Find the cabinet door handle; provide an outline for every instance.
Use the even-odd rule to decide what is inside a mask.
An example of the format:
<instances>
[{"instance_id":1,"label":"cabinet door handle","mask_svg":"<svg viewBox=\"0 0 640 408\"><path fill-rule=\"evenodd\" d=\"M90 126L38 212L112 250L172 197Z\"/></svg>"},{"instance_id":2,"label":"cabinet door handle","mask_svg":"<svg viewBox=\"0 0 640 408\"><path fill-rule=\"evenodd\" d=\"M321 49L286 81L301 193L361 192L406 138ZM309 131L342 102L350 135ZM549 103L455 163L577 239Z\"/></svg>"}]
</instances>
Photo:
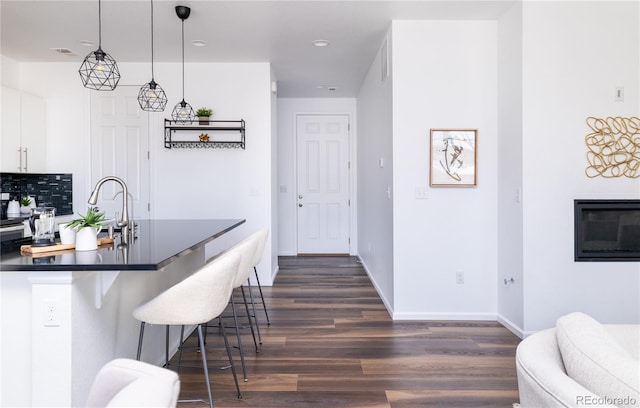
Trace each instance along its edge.
<instances>
[{"instance_id":1,"label":"cabinet door handle","mask_svg":"<svg viewBox=\"0 0 640 408\"><path fill-rule=\"evenodd\" d=\"M25 163L24 170L26 173L28 170L28 152L26 147L22 150L24 150Z\"/></svg>"},{"instance_id":2,"label":"cabinet door handle","mask_svg":"<svg viewBox=\"0 0 640 408\"><path fill-rule=\"evenodd\" d=\"M20 146L17 150L19 154L19 166L17 168L20 173L22 170L22 149Z\"/></svg>"}]
</instances>

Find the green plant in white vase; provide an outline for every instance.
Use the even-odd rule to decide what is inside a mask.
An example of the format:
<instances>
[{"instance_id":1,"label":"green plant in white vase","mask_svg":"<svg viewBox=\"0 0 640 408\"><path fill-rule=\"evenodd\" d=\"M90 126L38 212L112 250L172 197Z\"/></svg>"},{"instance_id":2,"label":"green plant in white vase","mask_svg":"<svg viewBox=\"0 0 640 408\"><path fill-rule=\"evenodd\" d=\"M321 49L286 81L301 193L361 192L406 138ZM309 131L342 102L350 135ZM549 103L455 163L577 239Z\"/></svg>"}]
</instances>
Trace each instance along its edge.
<instances>
[{"instance_id":1,"label":"green plant in white vase","mask_svg":"<svg viewBox=\"0 0 640 408\"><path fill-rule=\"evenodd\" d=\"M89 207L85 215L77 214L81 217L73 220L67 224L67 228L71 228L76 230L76 236L75 249L78 251L97 250L97 235L106 223L105 214L99 211L97 207Z\"/></svg>"},{"instance_id":2,"label":"green plant in white vase","mask_svg":"<svg viewBox=\"0 0 640 408\"><path fill-rule=\"evenodd\" d=\"M21 204L20 211L22 213L29 213L31 210L31 206L30 208L31 202L32 202L30 197L25 196L20 199L20 206Z\"/></svg>"}]
</instances>

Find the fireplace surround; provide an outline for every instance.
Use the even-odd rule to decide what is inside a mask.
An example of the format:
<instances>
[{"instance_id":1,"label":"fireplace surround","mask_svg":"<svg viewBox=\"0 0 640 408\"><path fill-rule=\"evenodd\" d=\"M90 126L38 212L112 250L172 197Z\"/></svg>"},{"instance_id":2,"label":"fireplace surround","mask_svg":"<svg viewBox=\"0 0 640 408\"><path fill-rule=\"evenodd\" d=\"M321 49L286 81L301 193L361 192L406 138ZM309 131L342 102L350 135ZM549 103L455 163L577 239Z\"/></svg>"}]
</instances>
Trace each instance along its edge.
<instances>
[{"instance_id":1,"label":"fireplace surround","mask_svg":"<svg viewBox=\"0 0 640 408\"><path fill-rule=\"evenodd\" d=\"M640 200L588 199L575 199L574 204L574 221L575 261L640 261Z\"/></svg>"}]
</instances>

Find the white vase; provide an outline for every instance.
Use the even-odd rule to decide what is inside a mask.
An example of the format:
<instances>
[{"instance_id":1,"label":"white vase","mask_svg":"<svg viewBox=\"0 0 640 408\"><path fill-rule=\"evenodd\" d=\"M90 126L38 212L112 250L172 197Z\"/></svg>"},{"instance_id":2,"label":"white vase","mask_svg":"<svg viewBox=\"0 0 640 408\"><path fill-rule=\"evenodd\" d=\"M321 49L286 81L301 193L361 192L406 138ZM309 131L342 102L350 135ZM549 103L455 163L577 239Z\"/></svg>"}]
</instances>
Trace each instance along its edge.
<instances>
[{"instance_id":1,"label":"white vase","mask_svg":"<svg viewBox=\"0 0 640 408\"><path fill-rule=\"evenodd\" d=\"M58 226L59 235L61 244L75 244L76 238L76 230L72 228L67 227L67 223L60 223Z\"/></svg>"},{"instance_id":2,"label":"white vase","mask_svg":"<svg viewBox=\"0 0 640 408\"><path fill-rule=\"evenodd\" d=\"M75 247L76 251L85 251L96 250L98 246L97 243L97 234L99 231L99 229L89 227L85 227L78 230L76 234Z\"/></svg>"}]
</instances>

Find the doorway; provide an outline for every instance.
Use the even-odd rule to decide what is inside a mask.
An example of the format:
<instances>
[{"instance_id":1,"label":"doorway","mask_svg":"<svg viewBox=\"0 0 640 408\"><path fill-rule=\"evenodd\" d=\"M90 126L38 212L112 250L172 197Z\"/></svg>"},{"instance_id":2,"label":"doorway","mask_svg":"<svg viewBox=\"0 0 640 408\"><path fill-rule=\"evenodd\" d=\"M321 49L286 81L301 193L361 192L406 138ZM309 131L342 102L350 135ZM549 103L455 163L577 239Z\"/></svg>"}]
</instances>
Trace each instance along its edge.
<instances>
[{"instance_id":1,"label":"doorway","mask_svg":"<svg viewBox=\"0 0 640 408\"><path fill-rule=\"evenodd\" d=\"M149 114L140 109L137 99L139 88L132 86L120 86L108 93L91 92L91 189L101 177L113 175L121 178L126 182L129 193L129 218L148 219L150 212L150 171L149 148ZM105 183L101 190L97 206L107 214L107 218L120 216L122 199L120 187L115 183Z\"/></svg>"},{"instance_id":2,"label":"doorway","mask_svg":"<svg viewBox=\"0 0 640 408\"><path fill-rule=\"evenodd\" d=\"M348 254L350 247L350 180L349 143L350 131L349 114L298 114L296 118L297 178L297 254Z\"/></svg>"}]
</instances>

